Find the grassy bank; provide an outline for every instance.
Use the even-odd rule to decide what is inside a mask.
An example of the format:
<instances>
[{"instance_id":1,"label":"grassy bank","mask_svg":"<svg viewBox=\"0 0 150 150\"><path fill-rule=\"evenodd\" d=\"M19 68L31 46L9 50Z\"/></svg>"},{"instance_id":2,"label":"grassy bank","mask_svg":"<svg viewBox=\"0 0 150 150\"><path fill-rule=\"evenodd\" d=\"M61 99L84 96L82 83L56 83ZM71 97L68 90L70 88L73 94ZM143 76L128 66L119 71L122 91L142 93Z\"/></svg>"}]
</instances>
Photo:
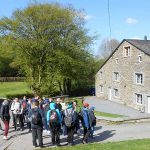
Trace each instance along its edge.
<instances>
[{"instance_id":1,"label":"grassy bank","mask_svg":"<svg viewBox=\"0 0 150 150\"><path fill-rule=\"evenodd\" d=\"M53 149L58 150L149 150L150 148L150 139L143 139L141 140L134 140L128 141L116 142L100 143L96 143L84 145L80 144L81 145L71 146L73 147L69 146L62 147L56 148L48 148L44 150L49 150Z\"/></svg>"},{"instance_id":2,"label":"grassy bank","mask_svg":"<svg viewBox=\"0 0 150 150\"><path fill-rule=\"evenodd\" d=\"M111 118L115 118L124 117L124 116L116 114L112 114L104 112L95 111L95 115L98 116L107 117Z\"/></svg>"},{"instance_id":3,"label":"grassy bank","mask_svg":"<svg viewBox=\"0 0 150 150\"><path fill-rule=\"evenodd\" d=\"M5 97L10 94L13 95L18 94L22 94L31 93L31 91L27 83L25 82L0 82L0 97Z\"/></svg>"}]
</instances>

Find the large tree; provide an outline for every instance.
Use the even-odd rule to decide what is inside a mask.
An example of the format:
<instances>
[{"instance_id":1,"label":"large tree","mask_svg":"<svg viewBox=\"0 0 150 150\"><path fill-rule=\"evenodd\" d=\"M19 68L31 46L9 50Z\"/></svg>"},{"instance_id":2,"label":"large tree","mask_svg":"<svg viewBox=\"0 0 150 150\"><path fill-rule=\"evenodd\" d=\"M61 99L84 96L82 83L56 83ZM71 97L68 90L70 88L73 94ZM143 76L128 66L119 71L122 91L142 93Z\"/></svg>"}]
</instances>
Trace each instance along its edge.
<instances>
[{"instance_id":1,"label":"large tree","mask_svg":"<svg viewBox=\"0 0 150 150\"><path fill-rule=\"evenodd\" d=\"M87 74L87 64L91 62L92 56L89 52L89 47L93 39L87 35L87 31L84 27L84 20L79 16L80 12L74 9L69 7L65 7L58 4L33 4L22 10L15 10L11 18L3 17L0 21L0 31L1 35L5 41L4 43L8 43L10 44L14 54L14 60L12 65L18 67L23 72L30 82L34 91L37 93L44 93L45 91L51 93L58 84L61 92L68 93L71 89L71 84L72 80L84 79Z\"/></svg>"},{"instance_id":2,"label":"large tree","mask_svg":"<svg viewBox=\"0 0 150 150\"><path fill-rule=\"evenodd\" d=\"M99 50L100 53L103 58L107 58L117 47L119 45L119 41L117 39L111 38L113 39L106 38L104 39L103 39L100 45Z\"/></svg>"}]
</instances>

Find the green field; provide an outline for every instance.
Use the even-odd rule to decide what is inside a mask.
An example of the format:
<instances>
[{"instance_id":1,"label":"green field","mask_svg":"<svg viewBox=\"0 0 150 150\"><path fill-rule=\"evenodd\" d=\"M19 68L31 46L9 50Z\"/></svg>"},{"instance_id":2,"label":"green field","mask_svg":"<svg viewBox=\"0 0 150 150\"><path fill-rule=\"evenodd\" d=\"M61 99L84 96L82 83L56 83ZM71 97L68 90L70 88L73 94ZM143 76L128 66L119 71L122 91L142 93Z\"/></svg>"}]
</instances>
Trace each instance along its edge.
<instances>
[{"instance_id":1,"label":"green field","mask_svg":"<svg viewBox=\"0 0 150 150\"><path fill-rule=\"evenodd\" d=\"M95 111L95 115L98 116L106 117L115 118L124 117L124 116L116 114L112 114L104 112Z\"/></svg>"},{"instance_id":2,"label":"green field","mask_svg":"<svg viewBox=\"0 0 150 150\"><path fill-rule=\"evenodd\" d=\"M44 150L53 150L51 149L60 150L150 150L150 139L144 139L140 140L132 140L128 141L116 142L100 143L87 144L85 145L82 144L74 146L67 146L56 148L47 148Z\"/></svg>"},{"instance_id":3,"label":"green field","mask_svg":"<svg viewBox=\"0 0 150 150\"><path fill-rule=\"evenodd\" d=\"M24 94L31 93L31 91L27 83L25 82L0 82L0 97L7 97L5 96L12 94L10 95L20 94Z\"/></svg>"}]
</instances>

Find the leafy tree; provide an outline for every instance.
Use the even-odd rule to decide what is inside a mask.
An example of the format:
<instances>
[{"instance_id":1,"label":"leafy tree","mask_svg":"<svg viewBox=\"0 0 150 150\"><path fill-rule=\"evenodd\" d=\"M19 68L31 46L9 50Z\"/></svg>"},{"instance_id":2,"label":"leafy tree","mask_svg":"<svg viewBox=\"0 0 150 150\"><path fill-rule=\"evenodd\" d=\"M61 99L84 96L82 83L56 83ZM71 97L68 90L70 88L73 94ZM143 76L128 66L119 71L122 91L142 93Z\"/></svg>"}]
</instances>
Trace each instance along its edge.
<instances>
[{"instance_id":1,"label":"leafy tree","mask_svg":"<svg viewBox=\"0 0 150 150\"><path fill-rule=\"evenodd\" d=\"M69 93L71 90L72 80L76 81L84 78L88 74L86 65L90 63L91 58L92 60L92 56L89 51L89 47L91 43L93 38L89 37L87 34L88 31L84 28L84 20L77 14L81 13L70 7L65 7L58 4L33 4L22 10L15 10L11 18L3 17L0 21L0 32L3 40L11 46L13 52L14 58L12 65L17 67L23 72L30 82L35 93L45 94L46 93L52 93L57 90L58 86L63 93Z\"/></svg>"},{"instance_id":2,"label":"leafy tree","mask_svg":"<svg viewBox=\"0 0 150 150\"><path fill-rule=\"evenodd\" d=\"M105 38L107 39L103 39L99 48L99 50L103 58L107 58L117 47L119 45L119 41L115 39L111 39Z\"/></svg>"}]
</instances>

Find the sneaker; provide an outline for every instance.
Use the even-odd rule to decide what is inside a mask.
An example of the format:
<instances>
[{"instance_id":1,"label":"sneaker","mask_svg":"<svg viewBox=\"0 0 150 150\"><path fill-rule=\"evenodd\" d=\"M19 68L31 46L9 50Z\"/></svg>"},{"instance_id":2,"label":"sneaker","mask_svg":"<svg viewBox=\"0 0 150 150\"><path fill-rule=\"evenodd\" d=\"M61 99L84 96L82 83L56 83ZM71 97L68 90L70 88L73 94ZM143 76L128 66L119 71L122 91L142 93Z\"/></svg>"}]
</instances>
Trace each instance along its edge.
<instances>
[{"instance_id":1,"label":"sneaker","mask_svg":"<svg viewBox=\"0 0 150 150\"><path fill-rule=\"evenodd\" d=\"M8 140L7 136L5 136L4 135L3 140Z\"/></svg>"},{"instance_id":2,"label":"sneaker","mask_svg":"<svg viewBox=\"0 0 150 150\"><path fill-rule=\"evenodd\" d=\"M87 141L83 140L82 142L83 144L87 144Z\"/></svg>"},{"instance_id":3,"label":"sneaker","mask_svg":"<svg viewBox=\"0 0 150 150\"><path fill-rule=\"evenodd\" d=\"M73 143L68 143L68 146L73 146L75 144Z\"/></svg>"},{"instance_id":4,"label":"sneaker","mask_svg":"<svg viewBox=\"0 0 150 150\"><path fill-rule=\"evenodd\" d=\"M61 146L60 142L59 144L56 144L56 146Z\"/></svg>"},{"instance_id":5,"label":"sneaker","mask_svg":"<svg viewBox=\"0 0 150 150\"><path fill-rule=\"evenodd\" d=\"M77 135L80 136L82 135L80 131L81 130L77 130Z\"/></svg>"},{"instance_id":6,"label":"sneaker","mask_svg":"<svg viewBox=\"0 0 150 150\"><path fill-rule=\"evenodd\" d=\"M47 135L48 133L50 136L51 132L52 131L47 131Z\"/></svg>"},{"instance_id":7,"label":"sneaker","mask_svg":"<svg viewBox=\"0 0 150 150\"><path fill-rule=\"evenodd\" d=\"M0 130L0 135L4 134L3 133L3 130Z\"/></svg>"},{"instance_id":8,"label":"sneaker","mask_svg":"<svg viewBox=\"0 0 150 150\"><path fill-rule=\"evenodd\" d=\"M47 133L47 130L43 130L44 133Z\"/></svg>"}]
</instances>

